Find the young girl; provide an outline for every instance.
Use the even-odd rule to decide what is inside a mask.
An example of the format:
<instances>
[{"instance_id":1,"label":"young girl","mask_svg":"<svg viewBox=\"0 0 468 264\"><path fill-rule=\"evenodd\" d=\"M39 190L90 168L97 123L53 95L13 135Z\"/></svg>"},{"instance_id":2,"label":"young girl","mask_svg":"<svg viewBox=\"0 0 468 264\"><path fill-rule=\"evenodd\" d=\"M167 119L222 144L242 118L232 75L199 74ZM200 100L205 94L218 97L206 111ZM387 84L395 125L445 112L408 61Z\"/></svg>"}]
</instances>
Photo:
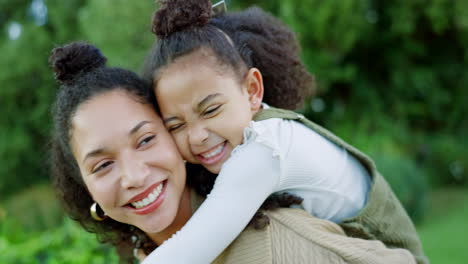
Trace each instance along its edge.
<instances>
[{"instance_id":1,"label":"young girl","mask_svg":"<svg viewBox=\"0 0 468 264\"><path fill-rule=\"evenodd\" d=\"M287 192L303 197L302 207L312 215L339 223L350 235L368 239L379 239L389 246L409 249L420 263L426 263L418 236L411 221L383 178L378 174L372 162L365 155L342 141L329 132L293 112L273 108L266 105L292 109L301 101L313 82L299 58L298 48L293 34L274 18L257 8L238 13L223 14L212 17L210 2L202 0L165 1L154 17L153 31L160 38L147 63L144 76L152 81L162 117L167 128L171 132L182 155L187 162L201 165L211 172L218 174L213 190L185 227L146 258L145 263L210 263L242 231L267 197L275 192Z\"/></svg>"}]
</instances>

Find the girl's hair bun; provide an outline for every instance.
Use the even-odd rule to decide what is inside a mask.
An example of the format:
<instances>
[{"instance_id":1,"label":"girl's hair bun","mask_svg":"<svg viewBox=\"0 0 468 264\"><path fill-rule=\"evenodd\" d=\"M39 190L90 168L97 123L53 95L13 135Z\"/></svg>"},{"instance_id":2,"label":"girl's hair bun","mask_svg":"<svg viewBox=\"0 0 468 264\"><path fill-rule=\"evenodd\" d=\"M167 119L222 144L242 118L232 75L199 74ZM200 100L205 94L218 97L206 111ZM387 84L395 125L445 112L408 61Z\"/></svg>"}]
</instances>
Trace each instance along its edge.
<instances>
[{"instance_id":1,"label":"girl's hair bun","mask_svg":"<svg viewBox=\"0 0 468 264\"><path fill-rule=\"evenodd\" d=\"M181 31L192 26L201 26L206 25L211 17L211 2L208 0L160 0L160 9L154 14L153 19L152 32L160 38L166 37L174 32Z\"/></svg>"},{"instance_id":2,"label":"girl's hair bun","mask_svg":"<svg viewBox=\"0 0 468 264\"><path fill-rule=\"evenodd\" d=\"M107 58L103 55L99 49L94 46L84 42L75 42L59 47L53 49L49 61L55 73L55 79L62 83L66 83L74 79L78 74L91 71L94 69L105 65Z\"/></svg>"}]
</instances>

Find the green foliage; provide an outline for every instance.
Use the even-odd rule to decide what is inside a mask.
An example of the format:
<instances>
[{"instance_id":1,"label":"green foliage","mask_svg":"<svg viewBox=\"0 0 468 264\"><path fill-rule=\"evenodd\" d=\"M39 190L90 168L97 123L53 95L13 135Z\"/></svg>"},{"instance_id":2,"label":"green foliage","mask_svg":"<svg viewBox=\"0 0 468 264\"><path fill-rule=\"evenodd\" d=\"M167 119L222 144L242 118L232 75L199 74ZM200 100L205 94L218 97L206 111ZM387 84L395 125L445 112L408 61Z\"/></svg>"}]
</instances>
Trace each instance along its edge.
<instances>
[{"instance_id":1,"label":"green foliage","mask_svg":"<svg viewBox=\"0 0 468 264\"><path fill-rule=\"evenodd\" d=\"M417 227L424 249L432 263L456 264L465 263L468 258L468 252L466 248L466 221L468 218L468 189L458 187L456 188L452 187L450 188L443 188L433 192L430 196L432 207L423 224Z\"/></svg>"},{"instance_id":2,"label":"green foliage","mask_svg":"<svg viewBox=\"0 0 468 264\"><path fill-rule=\"evenodd\" d=\"M416 222L421 221L427 208L427 202L426 193L428 188L426 172L410 155L410 147L398 142L405 142L407 135L401 126L396 126L388 120L379 120L375 122L367 119L362 119L355 123L343 123L335 125L334 132L348 142L353 142L353 145L365 153L373 159L379 171L387 180L397 196L400 200L410 216Z\"/></svg>"},{"instance_id":3,"label":"green foliage","mask_svg":"<svg viewBox=\"0 0 468 264\"><path fill-rule=\"evenodd\" d=\"M6 221L4 225L8 225L8 228L4 228L4 234L18 241L25 239L25 237L14 235L9 235L10 232L21 229L24 234L41 231L48 229L53 228L61 223L64 216L64 211L60 205L51 187L47 185L39 185L21 191L11 196L0 208L3 207L3 214L5 219L15 219L15 221ZM0 216L0 223L2 220L2 216Z\"/></svg>"},{"instance_id":4,"label":"green foliage","mask_svg":"<svg viewBox=\"0 0 468 264\"><path fill-rule=\"evenodd\" d=\"M69 6L76 7L80 1L66 1L66 5L52 5L49 11L51 18L48 24L38 27L30 16L22 16L29 7L26 3L21 2L20 8L12 10L11 17L20 18L17 22L21 24L22 28L20 38L13 40L6 35L0 35L0 48L2 52L2 60L0 60L0 82L3 86L0 90L0 101L1 109L0 122L0 159L3 163L0 167L0 194L8 195L19 189L27 187L47 177L47 145L50 126L49 108L56 89L51 72L47 66L48 55L56 42L66 42L75 28L70 19L61 21L55 20L55 13L67 18L73 16L74 9L68 9ZM10 23L6 21L7 22L0 24L5 30ZM61 3L64 1L49 1L53 3ZM64 30L55 30L62 27Z\"/></svg>"},{"instance_id":5,"label":"green foliage","mask_svg":"<svg viewBox=\"0 0 468 264\"><path fill-rule=\"evenodd\" d=\"M3 233L8 223L2 223L1 229L2 233L0 237L0 263L11 263L24 264L43 263L51 264L68 263L72 264L85 263L101 264L108 263L118 263L118 259L115 251L108 246L99 243L96 239L94 235L84 232L82 228L75 223L68 219L65 219L63 224L51 229L46 232L27 234L27 239L19 242L15 242L15 235L24 236L21 229L16 229L6 237Z\"/></svg>"},{"instance_id":6,"label":"green foliage","mask_svg":"<svg viewBox=\"0 0 468 264\"><path fill-rule=\"evenodd\" d=\"M87 233L75 222L66 217L55 196L51 187L46 185L39 185L25 190L14 195L0 206L0 263L45 263L49 264L58 263L117 263L117 256L114 249L109 245L100 244L94 234Z\"/></svg>"},{"instance_id":7,"label":"green foliage","mask_svg":"<svg viewBox=\"0 0 468 264\"><path fill-rule=\"evenodd\" d=\"M80 27L84 33L85 40L89 41L102 49L104 54L108 57L110 65L123 67L135 70L139 69L149 48L154 41L156 36L151 33L151 14L156 8L154 1L132 1L131 3L127 0L89 0L86 6L81 9L78 17Z\"/></svg>"},{"instance_id":8,"label":"green foliage","mask_svg":"<svg viewBox=\"0 0 468 264\"><path fill-rule=\"evenodd\" d=\"M151 14L155 7L153 1L135 1L131 3L123 0L101 1L69 0L71 1L47 0L48 15L46 24L41 26L35 24L34 18L30 16L30 1L0 1L0 7L11 12L0 15L0 25L5 33L13 20L22 25L20 38L13 40L8 38L7 34L0 35L0 48L2 52L0 63L0 82L3 86L0 90L0 158L2 162L0 168L0 193L5 197L21 189L48 179L48 145L51 125L50 110L57 86L53 79L52 71L48 67L48 57L53 47L75 40L86 40L101 47L110 60L109 64L137 70L142 63L145 54L154 39L149 27Z\"/></svg>"}]
</instances>

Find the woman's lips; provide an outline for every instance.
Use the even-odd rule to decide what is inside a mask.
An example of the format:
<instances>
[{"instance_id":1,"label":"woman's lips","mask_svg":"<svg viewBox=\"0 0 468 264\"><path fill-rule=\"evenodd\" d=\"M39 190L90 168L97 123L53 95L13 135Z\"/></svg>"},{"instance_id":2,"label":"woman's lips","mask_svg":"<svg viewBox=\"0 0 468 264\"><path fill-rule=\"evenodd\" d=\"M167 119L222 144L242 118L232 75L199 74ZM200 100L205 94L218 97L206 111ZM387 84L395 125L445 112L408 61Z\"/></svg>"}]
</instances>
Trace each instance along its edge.
<instances>
[{"instance_id":1,"label":"woman's lips","mask_svg":"<svg viewBox=\"0 0 468 264\"><path fill-rule=\"evenodd\" d=\"M227 153L227 141L223 141L225 142L221 143L207 151L202 154L200 154L196 155L197 159L204 165L212 165L222 160Z\"/></svg>"},{"instance_id":2,"label":"woman's lips","mask_svg":"<svg viewBox=\"0 0 468 264\"><path fill-rule=\"evenodd\" d=\"M163 182L160 182L156 183L147 188L145 191L135 196L127 202L127 204L131 204L131 203L139 201L147 197L150 193L154 191L154 189L162 183Z\"/></svg>"},{"instance_id":3,"label":"woman's lips","mask_svg":"<svg viewBox=\"0 0 468 264\"><path fill-rule=\"evenodd\" d=\"M161 183L160 184L162 184L162 189L160 193L156 199L152 202L149 204L145 206L140 208L136 208L130 205L130 203L129 203L125 206L130 209L135 213L141 215L145 215L151 213L157 209L159 208L159 207L163 202L166 196L167 180L166 180ZM149 192L145 191L146 195L149 195L159 184L156 184L148 188ZM140 197L140 200L145 198L146 196L141 197L139 194L136 198ZM131 201L138 201L138 199L136 200L132 199Z\"/></svg>"}]
</instances>

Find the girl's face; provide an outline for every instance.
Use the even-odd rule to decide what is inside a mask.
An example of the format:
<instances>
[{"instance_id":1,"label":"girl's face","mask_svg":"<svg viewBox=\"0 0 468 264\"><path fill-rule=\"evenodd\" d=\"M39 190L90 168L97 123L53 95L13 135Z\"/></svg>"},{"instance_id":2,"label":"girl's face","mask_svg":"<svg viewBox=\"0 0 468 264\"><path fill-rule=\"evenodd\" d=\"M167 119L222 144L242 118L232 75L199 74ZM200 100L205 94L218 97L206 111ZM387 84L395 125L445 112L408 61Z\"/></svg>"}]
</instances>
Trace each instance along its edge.
<instances>
[{"instance_id":1,"label":"girl's face","mask_svg":"<svg viewBox=\"0 0 468 264\"><path fill-rule=\"evenodd\" d=\"M234 147L242 143L243 139L243 132L260 106L263 93L260 73L256 69L250 70L242 85L232 71L220 66L213 57L198 51L177 59L160 73L155 91L165 126L172 135L183 157L189 162L202 165L213 173L219 173L222 165L229 157Z\"/></svg>"},{"instance_id":2,"label":"girl's face","mask_svg":"<svg viewBox=\"0 0 468 264\"><path fill-rule=\"evenodd\" d=\"M84 181L94 201L98 203L107 215L114 220L136 226L147 233L157 233L163 231L175 220L185 183L185 166L171 137L151 105L140 103L127 92L117 90L98 95L79 106L72 121L72 133L71 144L73 153L78 164Z\"/></svg>"}]
</instances>

